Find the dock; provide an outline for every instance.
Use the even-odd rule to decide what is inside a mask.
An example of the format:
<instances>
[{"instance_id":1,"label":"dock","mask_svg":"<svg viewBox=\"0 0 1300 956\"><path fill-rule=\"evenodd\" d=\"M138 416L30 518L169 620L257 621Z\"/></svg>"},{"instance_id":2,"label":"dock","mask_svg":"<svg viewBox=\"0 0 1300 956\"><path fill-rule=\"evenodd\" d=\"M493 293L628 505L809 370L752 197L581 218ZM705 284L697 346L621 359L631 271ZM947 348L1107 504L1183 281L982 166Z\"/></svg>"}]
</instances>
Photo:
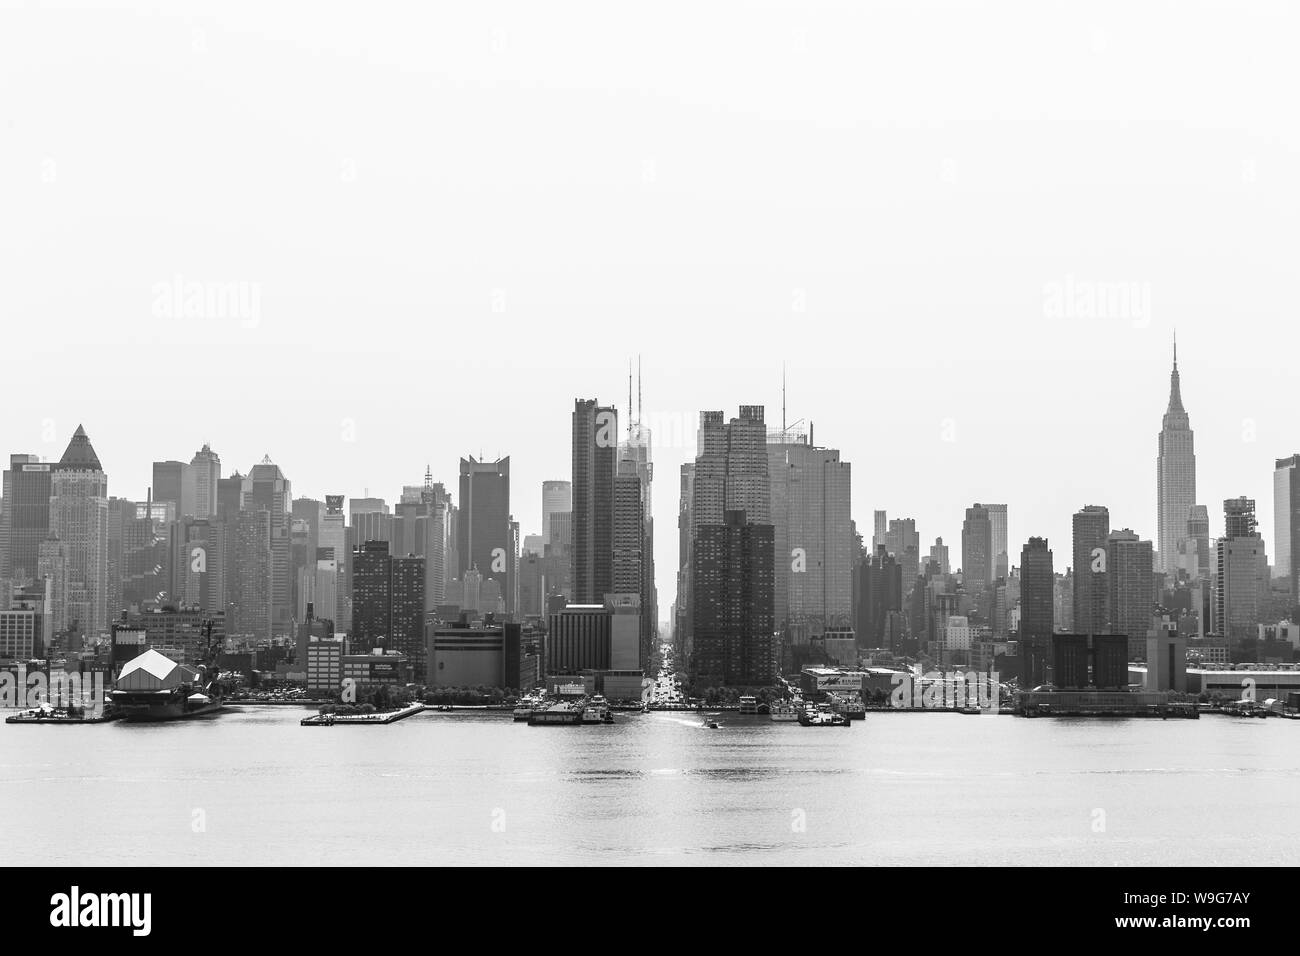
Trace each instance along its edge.
<instances>
[{"instance_id":1,"label":"dock","mask_svg":"<svg viewBox=\"0 0 1300 956\"><path fill-rule=\"evenodd\" d=\"M396 711L380 712L369 714L317 714L300 720L300 726L372 725L383 725L390 724L423 711L427 707L422 703L416 703Z\"/></svg>"}]
</instances>

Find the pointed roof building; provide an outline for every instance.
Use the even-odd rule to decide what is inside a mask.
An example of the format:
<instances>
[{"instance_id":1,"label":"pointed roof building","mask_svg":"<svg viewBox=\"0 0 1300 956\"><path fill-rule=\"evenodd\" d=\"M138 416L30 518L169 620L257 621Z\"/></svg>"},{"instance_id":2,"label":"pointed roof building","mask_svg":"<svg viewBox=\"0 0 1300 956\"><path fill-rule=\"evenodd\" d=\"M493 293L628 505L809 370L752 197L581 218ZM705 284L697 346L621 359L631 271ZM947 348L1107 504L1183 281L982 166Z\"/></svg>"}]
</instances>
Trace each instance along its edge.
<instances>
[{"instance_id":1,"label":"pointed roof building","mask_svg":"<svg viewBox=\"0 0 1300 956\"><path fill-rule=\"evenodd\" d=\"M60 470L103 471L102 466L83 427L79 424L57 467Z\"/></svg>"},{"instance_id":2,"label":"pointed roof building","mask_svg":"<svg viewBox=\"0 0 1300 956\"><path fill-rule=\"evenodd\" d=\"M1175 336L1169 398L1158 439L1157 471L1158 501L1157 569L1171 574L1177 570L1180 548L1188 536L1188 522L1196 497L1194 437L1181 395Z\"/></svg>"}]
</instances>

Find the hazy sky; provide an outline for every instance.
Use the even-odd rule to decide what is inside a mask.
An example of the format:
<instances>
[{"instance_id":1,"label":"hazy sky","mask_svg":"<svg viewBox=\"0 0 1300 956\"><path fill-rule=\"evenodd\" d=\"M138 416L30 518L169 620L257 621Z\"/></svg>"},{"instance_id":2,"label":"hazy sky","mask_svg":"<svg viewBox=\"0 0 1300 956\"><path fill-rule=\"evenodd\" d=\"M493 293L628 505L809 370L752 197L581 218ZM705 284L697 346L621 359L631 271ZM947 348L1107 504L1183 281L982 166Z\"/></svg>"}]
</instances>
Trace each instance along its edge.
<instances>
[{"instance_id":1,"label":"hazy sky","mask_svg":"<svg viewBox=\"0 0 1300 956\"><path fill-rule=\"evenodd\" d=\"M0 300L6 401L0 404L2 450L57 456L82 421L119 496L144 497L153 459L188 458L207 439L229 473L271 454L301 495L397 495L426 468L453 487L461 454L512 455L512 507L526 534L540 532L540 482L570 476L570 412L576 395L626 403L626 357L643 355L646 418L661 423L654 496L661 605L674 599L678 465L693 454L697 410L761 402L779 420L781 361L788 361L790 419L805 418L853 464L853 514L869 536L873 508L915 518L925 544L941 533L958 559L962 509L974 500L1008 501L1013 560L1027 535L1048 535L1060 570L1068 564L1070 514L1087 502L1109 505L1113 522L1155 539L1156 438L1167 397L1171 331L1177 326L1185 402L1197 437L1198 495L1222 533L1222 498L1256 496L1272 556L1271 463L1300 449L1296 407L1298 200L1296 5L1253 3L774 4L770 3L223 3L0 5ZM242 310L221 311L222 283L242 294ZM191 312L167 290L199 283Z\"/></svg>"}]
</instances>

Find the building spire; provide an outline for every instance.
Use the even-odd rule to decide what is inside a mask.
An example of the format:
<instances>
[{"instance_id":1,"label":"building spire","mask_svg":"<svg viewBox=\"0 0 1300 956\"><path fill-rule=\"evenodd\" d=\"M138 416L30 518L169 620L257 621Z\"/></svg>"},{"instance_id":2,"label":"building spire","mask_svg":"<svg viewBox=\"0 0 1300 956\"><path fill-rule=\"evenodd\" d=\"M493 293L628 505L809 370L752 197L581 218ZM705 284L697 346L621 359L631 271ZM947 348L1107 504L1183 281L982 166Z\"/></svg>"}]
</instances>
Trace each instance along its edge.
<instances>
[{"instance_id":1,"label":"building spire","mask_svg":"<svg viewBox=\"0 0 1300 956\"><path fill-rule=\"evenodd\" d=\"M1170 381L1170 395L1166 415L1176 414L1185 417L1186 413L1181 399L1180 382L1177 360L1176 331L1175 331L1173 346L1173 362Z\"/></svg>"}]
</instances>

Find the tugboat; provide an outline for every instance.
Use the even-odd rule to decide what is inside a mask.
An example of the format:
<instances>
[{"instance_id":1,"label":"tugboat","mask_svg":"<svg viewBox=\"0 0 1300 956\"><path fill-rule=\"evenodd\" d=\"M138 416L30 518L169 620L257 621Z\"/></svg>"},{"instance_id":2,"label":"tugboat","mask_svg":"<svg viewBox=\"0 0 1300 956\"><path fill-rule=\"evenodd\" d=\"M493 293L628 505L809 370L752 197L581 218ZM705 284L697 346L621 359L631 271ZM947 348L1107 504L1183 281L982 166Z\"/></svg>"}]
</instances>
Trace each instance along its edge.
<instances>
[{"instance_id":1,"label":"tugboat","mask_svg":"<svg viewBox=\"0 0 1300 956\"><path fill-rule=\"evenodd\" d=\"M613 723L613 717L606 698L598 694L591 697L583 709L581 721L584 724L590 724Z\"/></svg>"},{"instance_id":2,"label":"tugboat","mask_svg":"<svg viewBox=\"0 0 1300 956\"><path fill-rule=\"evenodd\" d=\"M538 701L530 697L524 697L519 700L513 710L513 720L517 722L529 720Z\"/></svg>"}]
</instances>

